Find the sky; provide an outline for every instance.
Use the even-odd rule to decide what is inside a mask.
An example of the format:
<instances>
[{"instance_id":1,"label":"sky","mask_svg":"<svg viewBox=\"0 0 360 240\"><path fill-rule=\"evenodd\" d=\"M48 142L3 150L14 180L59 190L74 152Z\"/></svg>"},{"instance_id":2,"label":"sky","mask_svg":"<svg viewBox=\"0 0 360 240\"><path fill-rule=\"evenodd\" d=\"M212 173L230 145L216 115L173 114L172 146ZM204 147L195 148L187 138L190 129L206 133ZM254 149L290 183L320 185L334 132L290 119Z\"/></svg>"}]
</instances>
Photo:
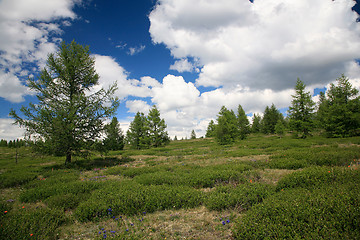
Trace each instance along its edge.
<instances>
[{"instance_id":1,"label":"sky","mask_svg":"<svg viewBox=\"0 0 360 240\"><path fill-rule=\"evenodd\" d=\"M62 40L68 43L74 40L80 44L90 47L91 54L95 59L95 69L100 76L99 87L107 88L116 81L119 89L115 93L121 102L116 114L124 133L138 110L145 113L155 104L165 120L170 137L188 138L194 129L198 137L205 135L209 120L215 120L222 105L235 111L240 103L250 118L255 113L261 113L272 103L285 114L291 100L297 78L301 79L317 101L319 91L325 91L342 73L348 77L354 87L360 89L360 39L359 6L356 1L348 0L241 0L143 0L139 1L121 0L0 0L0 139L12 140L23 136L23 130L14 124L9 114L11 108L18 112L22 105L28 106L30 102L36 103L36 97L25 85L29 77L38 78L41 69L45 67L48 54L56 52Z\"/></svg>"}]
</instances>

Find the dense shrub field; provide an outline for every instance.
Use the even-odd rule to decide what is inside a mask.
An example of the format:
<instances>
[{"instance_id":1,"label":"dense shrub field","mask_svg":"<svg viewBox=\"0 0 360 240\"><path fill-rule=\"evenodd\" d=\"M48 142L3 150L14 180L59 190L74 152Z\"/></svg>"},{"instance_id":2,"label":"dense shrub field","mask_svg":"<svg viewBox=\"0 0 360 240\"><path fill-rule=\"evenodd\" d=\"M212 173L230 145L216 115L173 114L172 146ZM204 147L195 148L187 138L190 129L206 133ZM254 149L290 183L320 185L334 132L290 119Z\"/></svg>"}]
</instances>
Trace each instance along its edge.
<instances>
[{"instance_id":1,"label":"dense shrub field","mask_svg":"<svg viewBox=\"0 0 360 240\"><path fill-rule=\"evenodd\" d=\"M139 150L127 149L110 153L105 157L97 156L95 152L89 160L75 159L71 165L63 166L63 158L37 155L25 147L19 148L17 162L15 160L15 150L10 148L0 148L0 202L1 218L0 239L184 239L360 239L360 138L329 139L317 136L304 139L295 139L290 136L281 137L256 134L231 145L218 146L212 138L178 141L173 141L167 147Z\"/></svg>"}]
</instances>

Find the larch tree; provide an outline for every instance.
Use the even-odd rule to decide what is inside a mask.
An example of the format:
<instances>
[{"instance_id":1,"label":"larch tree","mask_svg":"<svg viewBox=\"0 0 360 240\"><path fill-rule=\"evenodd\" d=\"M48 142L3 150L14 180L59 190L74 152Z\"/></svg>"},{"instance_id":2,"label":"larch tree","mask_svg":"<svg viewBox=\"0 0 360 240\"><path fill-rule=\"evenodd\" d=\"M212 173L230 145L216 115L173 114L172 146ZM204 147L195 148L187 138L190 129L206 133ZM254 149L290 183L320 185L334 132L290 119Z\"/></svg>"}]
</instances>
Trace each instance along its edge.
<instances>
[{"instance_id":1,"label":"larch tree","mask_svg":"<svg viewBox=\"0 0 360 240\"><path fill-rule=\"evenodd\" d=\"M283 120L283 116L275 106L273 103L270 108L268 106L265 108L264 115L261 122L262 130L263 133L268 134L274 134L275 132L275 126L277 123L279 119Z\"/></svg>"},{"instance_id":2,"label":"larch tree","mask_svg":"<svg viewBox=\"0 0 360 240\"><path fill-rule=\"evenodd\" d=\"M217 119L216 134L215 136L218 143L222 145L233 143L239 136L239 131L237 118L233 110L229 110L224 106L223 106L220 111Z\"/></svg>"},{"instance_id":3,"label":"larch tree","mask_svg":"<svg viewBox=\"0 0 360 240\"><path fill-rule=\"evenodd\" d=\"M171 141L166 130L167 126L164 119L161 119L159 110L157 108L155 104L150 110L148 115L147 118L147 122L149 130L150 144L151 146L156 147L162 146L167 144Z\"/></svg>"},{"instance_id":4,"label":"larch tree","mask_svg":"<svg viewBox=\"0 0 360 240\"><path fill-rule=\"evenodd\" d=\"M261 116L258 114L254 113L253 118L252 124L251 127L251 132L254 133L259 133L261 130Z\"/></svg>"},{"instance_id":5,"label":"larch tree","mask_svg":"<svg viewBox=\"0 0 360 240\"><path fill-rule=\"evenodd\" d=\"M245 139L246 137L250 132L250 126L249 121L244 110L243 109L241 105L239 105L238 108L237 115L237 119L239 131L239 135L240 139Z\"/></svg>"},{"instance_id":6,"label":"larch tree","mask_svg":"<svg viewBox=\"0 0 360 240\"><path fill-rule=\"evenodd\" d=\"M292 104L289 108L289 119L290 129L295 131L296 134L300 133L302 138L306 138L310 134L312 129L314 125L314 118L313 113L315 104L312 99L310 92L305 91L306 86L298 77L295 89L295 95L292 95Z\"/></svg>"},{"instance_id":7,"label":"larch tree","mask_svg":"<svg viewBox=\"0 0 360 240\"><path fill-rule=\"evenodd\" d=\"M149 146L150 142L149 133L149 129L147 124L147 120L144 114L138 111L130 125L126 135L126 138L131 147L137 149L146 148Z\"/></svg>"},{"instance_id":8,"label":"larch tree","mask_svg":"<svg viewBox=\"0 0 360 240\"><path fill-rule=\"evenodd\" d=\"M106 150L111 150L115 151L118 150L122 150L124 147L124 136L122 131L120 127L120 123L118 121L116 117L113 117L111 122L105 126L104 130L105 130L106 137L103 141L104 146Z\"/></svg>"},{"instance_id":9,"label":"larch tree","mask_svg":"<svg viewBox=\"0 0 360 240\"><path fill-rule=\"evenodd\" d=\"M20 111L24 117L20 116L12 109L10 115L20 127L24 127L28 136L36 137L42 141L51 153L66 155L65 164L70 163L73 155L83 153L83 150L90 149L92 145L99 136L104 126L103 122L107 118L113 115L119 104L118 99L113 97L116 88L116 84L112 85L108 90L102 89L95 92L93 87L99 84L99 76L95 70L95 59L90 56L89 47L84 47L73 41L70 44L62 43L59 50L56 54L49 54L45 68L42 70L38 79L29 79L28 86L31 90L35 91L38 103L30 103L28 107L23 106Z\"/></svg>"},{"instance_id":10,"label":"larch tree","mask_svg":"<svg viewBox=\"0 0 360 240\"><path fill-rule=\"evenodd\" d=\"M216 133L216 125L213 120L210 120L209 124L208 125L205 137L209 138L210 137L215 137Z\"/></svg>"}]
</instances>

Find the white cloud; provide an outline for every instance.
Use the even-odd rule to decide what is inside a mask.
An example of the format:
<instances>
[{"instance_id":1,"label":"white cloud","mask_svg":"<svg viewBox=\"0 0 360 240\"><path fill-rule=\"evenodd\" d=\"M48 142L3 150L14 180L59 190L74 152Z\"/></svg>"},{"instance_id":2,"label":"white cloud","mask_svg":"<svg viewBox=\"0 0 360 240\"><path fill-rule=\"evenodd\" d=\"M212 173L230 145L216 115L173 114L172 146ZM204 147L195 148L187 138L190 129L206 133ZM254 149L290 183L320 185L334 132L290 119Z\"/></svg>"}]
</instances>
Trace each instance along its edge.
<instances>
[{"instance_id":1,"label":"white cloud","mask_svg":"<svg viewBox=\"0 0 360 240\"><path fill-rule=\"evenodd\" d=\"M13 119L5 118L1 118L0 121L0 139L4 139L8 141L13 140L20 138L22 138L24 135L24 130L20 128L16 125L13 125L14 121Z\"/></svg>"},{"instance_id":2,"label":"white cloud","mask_svg":"<svg viewBox=\"0 0 360 240\"><path fill-rule=\"evenodd\" d=\"M193 64L189 62L187 58L185 59L177 60L174 64L170 66L171 71L172 70L175 70L181 73L184 72L190 72L195 71L193 70L197 68L193 65Z\"/></svg>"},{"instance_id":3,"label":"white cloud","mask_svg":"<svg viewBox=\"0 0 360 240\"><path fill-rule=\"evenodd\" d=\"M142 45L138 47L130 47L128 53L128 54L132 56L137 54L141 52L146 49L145 45Z\"/></svg>"},{"instance_id":4,"label":"white cloud","mask_svg":"<svg viewBox=\"0 0 360 240\"><path fill-rule=\"evenodd\" d=\"M95 90L98 90L102 87L106 89L115 82L117 83L118 89L115 94L121 99L128 97L126 96L145 97L151 97L151 87L157 86L160 84L154 79L150 77L143 77L140 81L135 79L129 79L128 74L124 68L118 64L114 58L109 56L95 55L95 68L100 77L99 84Z\"/></svg>"},{"instance_id":5,"label":"white cloud","mask_svg":"<svg viewBox=\"0 0 360 240\"><path fill-rule=\"evenodd\" d=\"M26 70L22 68L26 62L38 67L34 70L36 71L39 67L44 67L47 54L56 50L56 44L60 40L56 38L49 39L50 33L61 34L60 23L54 20L68 19L67 21L75 18L76 16L72 9L76 3L80 3L80 0L54 0L50 1L38 0L2 0L0 3L0 30L1 34L0 43L0 66L2 86L5 86L7 91L3 87L0 92L0 96L10 101L20 102L27 93L24 89L24 84L16 77L22 77ZM17 92L17 97L12 95Z\"/></svg>"},{"instance_id":6,"label":"white cloud","mask_svg":"<svg viewBox=\"0 0 360 240\"><path fill-rule=\"evenodd\" d=\"M146 114L149 110L151 107L151 106L147 104L147 102L140 100L131 100L126 102L126 107L130 110L128 111L134 113L141 112Z\"/></svg>"},{"instance_id":7,"label":"white cloud","mask_svg":"<svg viewBox=\"0 0 360 240\"><path fill-rule=\"evenodd\" d=\"M164 43L176 59L184 59L188 57L196 57L202 66L201 72L196 83L200 86L222 86L232 88L238 86L249 87L251 91L270 89L276 91L292 88L298 76L308 85L317 84L324 85L336 78L342 73L346 74L347 66L360 56L360 26L356 21L358 15L350 9L356 2L345 0L330 1L316 0L264 0L255 2L230 0L219 1L213 0L194 1L188 0L160 0L149 17L151 23L150 32L154 43Z\"/></svg>"}]
</instances>

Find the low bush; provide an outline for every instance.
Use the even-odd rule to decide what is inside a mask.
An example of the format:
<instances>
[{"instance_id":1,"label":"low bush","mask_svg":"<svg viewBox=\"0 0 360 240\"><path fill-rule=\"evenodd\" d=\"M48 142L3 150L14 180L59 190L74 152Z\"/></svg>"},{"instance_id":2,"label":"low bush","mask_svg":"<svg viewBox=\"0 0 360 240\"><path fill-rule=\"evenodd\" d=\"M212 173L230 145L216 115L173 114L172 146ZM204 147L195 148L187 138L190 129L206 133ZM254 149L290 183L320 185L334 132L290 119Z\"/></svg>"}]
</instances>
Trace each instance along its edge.
<instances>
[{"instance_id":1,"label":"low bush","mask_svg":"<svg viewBox=\"0 0 360 240\"><path fill-rule=\"evenodd\" d=\"M343 183L356 182L356 181L360 182L360 170L345 169L336 167L330 168L332 167L310 167L300 171L294 172L288 175L287 175L280 179L277 185L277 190L280 191L281 189L292 188L305 188L309 189L321 187L322 185L326 185L334 183Z\"/></svg>"},{"instance_id":2,"label":"low bush","mask_svg":"<svg viewBox=\"0 0 360 240\"><path fill-rule=\"evenodd\" d=\"M77 195L70 193L63 195L58 195L52 196L46 199L45 202L48 206L50 208L61 209L63 210L74 209L78 206L80 202L85 200L89 195L90 194L79 194Z\"/></svg>"},{"instance_id":3,"label":"low bush","mask_svg":"<svg viewBox=\"0 0 360 240\"><path fill-rule=\"evenodd\" d=\"M144 212L154 212L158 210L188 208L196 207L202 204L203 193L192 188L184 186L170 186L166 185L158 186L157 185L145 186L129 180L116 184L109 184L98 190L96 190L88 200L80 203L75 212L77 219L81 221L97 220L106 216L114 216L122 214L128 215L132 215Z\"/></svg>"},{"instance_id":4,"label":"low bush","mask_svg":"<svg viewBox=\"0 0 360 240\"><path fill-rule=\"evenodd\" d=\"M27 183L33 180L37 177L38 173L25 169L20 169L18 170L13 170L7 171L1 174L0 175L0 188L6 188L19 186Z\"/></svg>"},{"instance_id":5,"label":"low bush","mask_svg":"<svg viewBox=\"0 0 360 240\"><path fill-rule=\"evenodd\" d=\"M358 239L360 235L360 205L359 184L333 185L326 186L324 185L320 188L311 190L302 188L292 189L287 189L265 199L263 203L255 206L247 212L247 214L236 222L233 228L233 235L235 239Z\"/></svg>"},{"instance_id":6,"label":"low bush","mask_svg":"<svg viewBox=\"0 0 360 240\"><path fill-rule=\"evenodd\" d=\"M229 208L237 208L241 211L242 210L247 210L254 205L263 201L267 197L274 193L274 189L269 185L262 184L258 183L253 183L249 184L242 184L235 186L230 185L224 186L218 186L215 190L208 193L204 201L206 207L210 210L217 210L217 211Z\"/></svg>"},{"instance_id":7,"label":"low bush","mask_svg":"<svg viewBox=\"0 0 360 240\"><path fill-rule=\"evenodd\" d=\"M56 229L67 221L63 211L52 209L43 208L31 209L25 208L15 209L5 215L2 220L1 235L1 239L13 240L26 239L57 239L56 234Z\"/></svg>"}]
</instances>

